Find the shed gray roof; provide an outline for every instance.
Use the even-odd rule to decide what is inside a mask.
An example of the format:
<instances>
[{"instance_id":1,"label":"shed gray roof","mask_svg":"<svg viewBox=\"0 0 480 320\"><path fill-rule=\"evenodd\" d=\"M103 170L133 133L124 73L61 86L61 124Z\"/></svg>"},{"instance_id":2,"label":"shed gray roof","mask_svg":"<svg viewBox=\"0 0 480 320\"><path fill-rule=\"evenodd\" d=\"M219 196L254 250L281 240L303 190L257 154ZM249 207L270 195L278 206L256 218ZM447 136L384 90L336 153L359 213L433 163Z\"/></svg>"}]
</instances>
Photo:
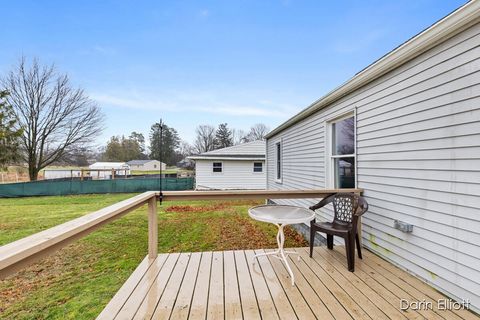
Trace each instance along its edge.
<instances>
[{"instance_id":1,"label":"shed gray roof","mask_svg":"<svg viewBox=\"0 0 480 320\"><path fill-rule=\"evenodd\" d=\"M261 160L265 159L266 145L265 141L259 141L255 141L241 144L230 147L215 150L188 157L188 159L198 160L201 159L217 159L240 160Z\"/></svg>"}]
</instances>

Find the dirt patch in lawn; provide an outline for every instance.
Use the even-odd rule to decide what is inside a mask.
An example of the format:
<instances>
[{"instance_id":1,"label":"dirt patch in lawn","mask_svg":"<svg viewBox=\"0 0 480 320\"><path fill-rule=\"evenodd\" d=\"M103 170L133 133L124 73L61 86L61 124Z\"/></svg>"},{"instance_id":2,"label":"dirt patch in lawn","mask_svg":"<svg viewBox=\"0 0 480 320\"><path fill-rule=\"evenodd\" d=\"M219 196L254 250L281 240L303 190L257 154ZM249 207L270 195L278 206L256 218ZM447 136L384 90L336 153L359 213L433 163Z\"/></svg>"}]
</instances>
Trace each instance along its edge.
<instances>
[{"instance_id":1,"label":"dirt patch in lawn","mask_svg":"<svg viewBox=\"0 0 480 320\"><path fill-rule=\"evenodd\" d=\"M277 248L276 238L273 231L276 231L276 227L272 225L266 225L262 228L259 223L252 220L246 217L236 215L233 217L221 219L219 224L220 230L220 234L216 243L217 250L237 250L256 249ZM286 242L285 247L301 247L308 246L308 242L299 234L294 230L288 226L285 229ZM268 232L264 229L268 228Z\"/></svg>"},{"instance_id":2,"label":"dirt patch in lawn","mask_svg":"<svg viewBox=\"0 0 480 320\"><path fill-rule=\"evenodd\" d=\"M172 213L172 212L179 213L202 213L216 211L226 211L234 206L253 206L258 205L258 201L254 200L250 201L246 200L230 202L217 202L206 205L205 204L199 205L176 205L170 206L165 209L165 212Z\"/></svg>"}]
</instances>

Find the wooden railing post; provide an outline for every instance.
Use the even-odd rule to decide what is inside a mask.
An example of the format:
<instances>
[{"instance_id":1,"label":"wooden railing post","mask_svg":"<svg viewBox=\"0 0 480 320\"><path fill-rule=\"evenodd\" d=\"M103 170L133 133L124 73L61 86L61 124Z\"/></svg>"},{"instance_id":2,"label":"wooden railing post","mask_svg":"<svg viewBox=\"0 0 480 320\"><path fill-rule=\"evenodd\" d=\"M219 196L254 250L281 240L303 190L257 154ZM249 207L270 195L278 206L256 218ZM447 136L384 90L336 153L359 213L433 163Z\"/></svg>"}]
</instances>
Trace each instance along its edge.
<instances>
[{"instance_id":1,"label":"wooden railing post","mask_svg":"<svg viewBox=\"0 0 480 320\"><path fill-rule=\"evenodd\" d=\"M148 255L151 260L157 258L158 252L158 227L157 208L157 204L156 197L152 196L148 202Z\"/></svg>"}]
</instances>

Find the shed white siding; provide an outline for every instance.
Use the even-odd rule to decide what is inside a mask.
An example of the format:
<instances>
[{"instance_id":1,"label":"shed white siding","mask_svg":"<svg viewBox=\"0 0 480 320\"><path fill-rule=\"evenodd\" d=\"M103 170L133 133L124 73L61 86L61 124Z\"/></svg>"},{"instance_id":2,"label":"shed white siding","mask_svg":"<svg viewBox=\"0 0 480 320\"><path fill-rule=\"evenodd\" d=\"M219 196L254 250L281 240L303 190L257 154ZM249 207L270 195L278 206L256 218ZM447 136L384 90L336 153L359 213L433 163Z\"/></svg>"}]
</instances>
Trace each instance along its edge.
<instances>
[{"instance_id":1,"label":"shed white siding","mask_svg":"<svg viewBox=\"0 0 480 320\"><path fill-rule=\"evenodd\" d=\"M157 160L152 160L147 162L141 163L137 163L133 162L129 164L131 170L142 171L159 171L160 169L160 162L161 164L161 170L166 170L166 164Z\"/></svg>"},{"instance_id":2,"label":"shed white siding","mask_svg":"<svg viewBox=\"0 0 480 320\"><path fill-rule=\"evenodd\" d=\"M67 178L80 177L81 175L81 171L79 170L68 170L50 169L46 169L43 171L44 175L44 180L55 179Z\"/></svg>"},{"instance_id":3,"label":"shed white siding","mask_svg":"<svg viewBox=\"0 0 480 320\"><path fill-rule=\"evenodd\" d=\"M363 219L363 244L381 256L417 275L456 299L469 299L475 310L480 311L480 24L477 23L381 77L349 94L338 101L278 133L267 140L268 189L324 188L328 184L325 167L326 163L326 120L355 110L357 123L357 186L365 190L364 194L371 208ZM282 140L282 184L275 181L275 144ZM413 224L414 228L410 235L393 228L395 218ZM285 200L284 202L307 206L315 201ZM332 220L331 211L325 210L319 219Z\"/></svg>"},{"instance_id":4,"label":"shed white siding","mask_svg":"<svg viewBox=\"0 0 480 320\"><path fill-rule=\"evenodd\" d=\"M202 190L203 189L265 189L266 185L265 161L255 160L248 160L244 161L240 160L195 160L196 164L196 189ZM213 162L222 162L222 172L213 172ZM253 170L254 162L262 162L263 172L254 172Z\"/></svg>"}]
</instances>

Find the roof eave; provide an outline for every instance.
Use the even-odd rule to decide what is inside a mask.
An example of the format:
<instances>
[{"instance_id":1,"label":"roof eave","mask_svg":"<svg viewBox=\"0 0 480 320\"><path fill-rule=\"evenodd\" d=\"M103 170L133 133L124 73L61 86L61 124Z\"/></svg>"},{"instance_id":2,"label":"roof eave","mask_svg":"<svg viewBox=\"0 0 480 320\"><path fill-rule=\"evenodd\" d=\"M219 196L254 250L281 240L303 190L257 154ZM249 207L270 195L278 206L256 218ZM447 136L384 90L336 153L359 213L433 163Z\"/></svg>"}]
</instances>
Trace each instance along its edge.
<instances>
[{"instance_id":1,"label":"roof eave","mask_svg":"<svg viewBox=\"0 0 480 320\"><path fill-rule=\"evenodd\" d=\"M265 159L265 157L237 157L219 156L215 157L209 156L211 157L197 156L189 156L191 157L187 157L187 159L194 160L222 160L245 161L249 161L253 160L258 161L264 161Z\"/></svg>"}]
</instances>

